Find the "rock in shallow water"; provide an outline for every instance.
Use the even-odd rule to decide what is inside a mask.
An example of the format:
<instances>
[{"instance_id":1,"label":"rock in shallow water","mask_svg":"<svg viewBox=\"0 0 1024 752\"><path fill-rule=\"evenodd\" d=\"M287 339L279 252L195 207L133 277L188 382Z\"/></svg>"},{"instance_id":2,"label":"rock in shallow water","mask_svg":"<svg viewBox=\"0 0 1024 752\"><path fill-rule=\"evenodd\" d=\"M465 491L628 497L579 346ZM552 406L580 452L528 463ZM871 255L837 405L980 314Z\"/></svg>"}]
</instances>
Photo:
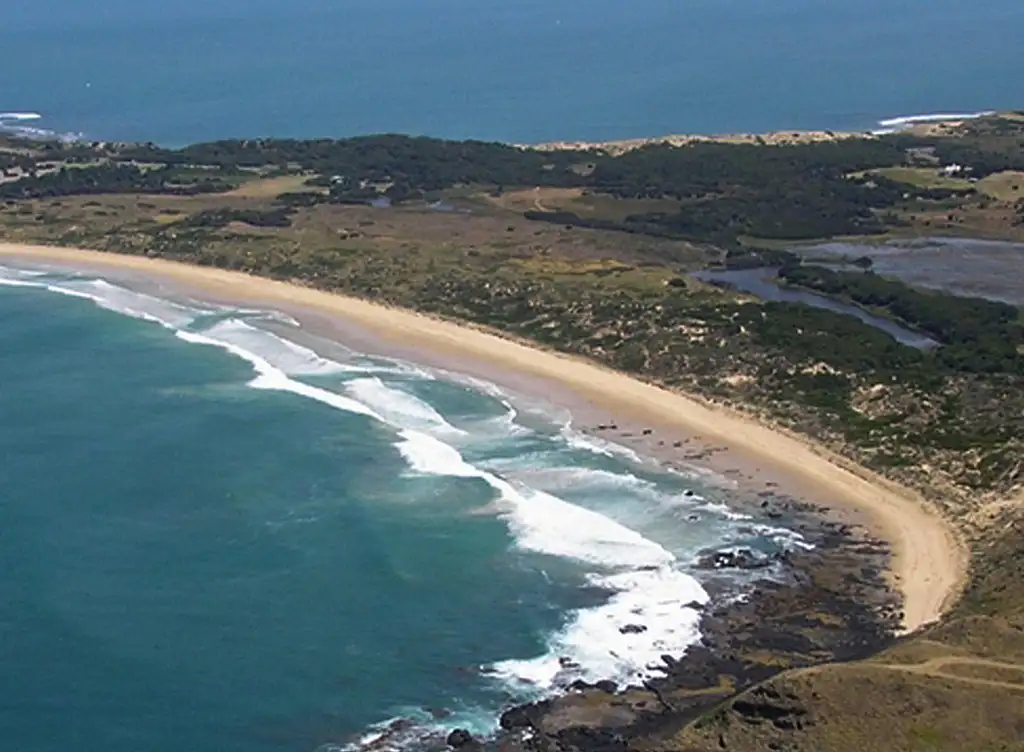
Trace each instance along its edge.
<instances>
[{"instance_id":1,"label":"rock in shallow water","mask_svg":"<svg viewBox=\"0 0 1024 752\"><path fill-rule=\"evenodd\" d=\"M622 634L639 634L647 631L647 627L645 625L637 624L627 624L620 627L618 631Z\"/></svg>"},{"instance_id":2,"label":"rock in shallow water","mask_svg":"<svg viewBox=\"0 0 1024 752\"><path fill-rule=\"evenodd\" d=\"M446 738L446 742L448 746L454 749L460 749L471 745L475 745L476 741L470 732L464 729L459 728L452 731Z\"/></svg>"},{"instance_id":3,"label":"rock in shallow water","mask_svg":"<svg viewBox=\"0 0 1024 752\"><path fill-rule=\"evenodd\" d=\"M714 551L701 556L696 566L703 569L759 569L767 567L776 561L779 557L756 553L746 548L727 551Z\"/></svg>"}]
</instances>

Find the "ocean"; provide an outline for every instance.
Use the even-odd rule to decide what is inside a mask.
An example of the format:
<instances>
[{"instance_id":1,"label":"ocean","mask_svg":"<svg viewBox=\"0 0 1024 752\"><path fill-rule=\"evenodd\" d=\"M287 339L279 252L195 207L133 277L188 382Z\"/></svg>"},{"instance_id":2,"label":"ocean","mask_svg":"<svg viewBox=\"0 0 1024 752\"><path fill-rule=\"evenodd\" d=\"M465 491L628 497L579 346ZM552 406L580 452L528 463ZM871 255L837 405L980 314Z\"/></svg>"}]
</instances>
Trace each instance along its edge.
<instances>
[{"instance_id":1,"label":"ocean","mask_svg":"<svg viewBox=\"0 0 1024 752\"><path fill-rule=\"evenodd\" d=\"M281 313L154 298L89 274L3 268L0 282L0 740L17 752L81 749L111 752L337 752L370 743L391 727L393 747L457 726L488 732L502 707L557 691L575 679L635 681L699 639L697 605L709 601L705 578L693 567L700 551L744 546L767 553L805 544L795 533L737 512L728 489L701 475L668 470L575 429L573 416L537 398L317 339ZM179 145L218 138L346 136L383 131L528 142L792 128L864 129L900 126L898 116L1021 107L1024 7L1018 0L829 3L824 0L605 0L503 3L324 0L181 0L170 4L108 0L5 2L0 33L0 129ZM723 598L749 592L739 575Z\"/></svg>"},{"instance_id":2,"label":"ocean","mask_svg":"<svg viewBox=\"0 0 1024 752\"><path fill-rule=\"evenodd\" d=\"M33 123L7 118L6 124L104 140L152 141L173 146L204 140L243 137L341 137L382 131L521 142L647 137L680 132L741 132L783 129L872 129L902 115L969 112L1024 107L1023 3L1018 0L861 0L855 3L818 0L522 0L516 3L457 0L181 0L171 3L141 3L130 0L7 0L0 29L0 112L41 116Z\"/></svg>"},{"instance_id":3,"label":"ocean","mask_svg":"<svg viewBox=\"0 0 1024 752\"><path fill-rule=\"evenodd\" d=\"M709 597L694 567L699 550L742 546L766 553L806 544L799 535L730 509L730 491L697 474L673 472L574 429L571 416L539 398L508 394L488 383L354 351L319 340L282 313L153 298L93 275L0 267L0 666L0 739L19 752L62 750L233 752L345 750L374 739L392 718L411 719L394 746L458 726L486 734L507 704L541 697L577 679L631 681L654 674L662 654L679 654L699 638L697 606ZM729 593L742 595L746 581L737 576Z\"/></svg>"}]
</instances>

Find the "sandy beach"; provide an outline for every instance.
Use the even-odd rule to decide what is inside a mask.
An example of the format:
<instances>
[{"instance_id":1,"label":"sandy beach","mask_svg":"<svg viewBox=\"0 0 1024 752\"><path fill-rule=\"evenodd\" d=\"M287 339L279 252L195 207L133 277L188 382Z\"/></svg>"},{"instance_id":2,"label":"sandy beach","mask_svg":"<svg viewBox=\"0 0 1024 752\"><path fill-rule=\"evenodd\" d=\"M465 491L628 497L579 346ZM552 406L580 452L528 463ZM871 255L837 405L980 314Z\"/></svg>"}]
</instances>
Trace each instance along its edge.
<instances>
[{"instance_id":1,"label":"sandy beach","mask_svg":"<svg viewBox=\"0 0 1024 752\"><path fill-rule=\"evenodd\" d=\"M904 630L912 631L937 619L956 600L966 576L968 552L953 527L916 495L793 435L773 429L739 413L650 385L580 359L540 350L465 326L360 300L239 273L160 260L83 250L0 243L0 259L30 265L59 265L102 273L110 279L133 283L138 290L279 310L294 317L311 333L338 341L359 351L396 357L481 378L518 392L541 395L552 404L570 408L583 430L605 419L647 431L646 446L662 446L661 457L691 441L724 448L711 465L755 468L761 479L794 491L814 502L854 511L871 534L885 540L892 550L891 581L904 597Z\"/></svg>"}]
</instances>

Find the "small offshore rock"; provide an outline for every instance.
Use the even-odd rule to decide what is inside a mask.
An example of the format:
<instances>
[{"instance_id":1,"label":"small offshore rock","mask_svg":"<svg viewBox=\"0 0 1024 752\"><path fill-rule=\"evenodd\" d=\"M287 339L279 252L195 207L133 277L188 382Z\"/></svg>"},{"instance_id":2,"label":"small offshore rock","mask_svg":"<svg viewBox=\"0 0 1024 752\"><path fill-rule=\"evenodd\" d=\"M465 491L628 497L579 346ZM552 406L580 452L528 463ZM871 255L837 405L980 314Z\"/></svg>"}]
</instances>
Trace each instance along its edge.
<instances>
[{"instance_id":1,"label":"small offshore rock","mask_svg":"<svg viewBox=\"0 0 1024 752\"><path fill-rule=\"evenodd\" d=\"M520 728L533 728L528 711L531 706L516 706L502 713L499 720L499 724L503 729L510 730Z\"/></svg>"},{"instance_id":2,"label":"small offshore rock","mask_svg":"<svg viewBox=\"0 0 1024 752\"><path fill-rule=\"evenodd\" d=\"M614 694L618 691L618 686L616 682L609 680L602 680L595 683L594 687L609 694Z\"/></svg>"},{"instance_id":3,"label":"small offshore rock","mask_svg":"<svg viewBox=\"0 0 1024 752\"><path fill-rule=\"evenodd\" d=\"M770 566L774 559L773 557L758 555L749 549L739 549L731 551L715 551L701 557L698 561L697 567L704 569L741 569L748 570L764 568Z\"/></svg>"}]
</instances>

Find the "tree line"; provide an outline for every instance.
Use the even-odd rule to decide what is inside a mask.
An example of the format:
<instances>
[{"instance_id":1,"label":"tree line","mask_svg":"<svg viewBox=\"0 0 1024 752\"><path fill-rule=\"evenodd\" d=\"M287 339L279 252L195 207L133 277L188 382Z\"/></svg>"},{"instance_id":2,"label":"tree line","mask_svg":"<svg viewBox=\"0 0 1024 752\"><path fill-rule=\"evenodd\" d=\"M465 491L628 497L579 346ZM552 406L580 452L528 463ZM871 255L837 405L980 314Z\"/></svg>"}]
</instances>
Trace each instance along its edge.
<instances>
[{"instance_id":1,"label":"tree line","mask_svg":"<svg viewBox=\"0 0 1024 752\"><path fill-rule=\"evenodd\" d=\"M844 298L866 307L880 309L896 319L934 338L942 344L937 355L941 362L957 371L976 372L1024 372L1024 358L1018 350L1024 346L1024 328L1019 319L1020 314L1017 308L1006 303L978 298L961 297L924 292L898 281L884 278L872 272L843 272L812 265L786 265L779 270L779 277L787 283L835 297Z\"/></svg>"}]
</instances>

